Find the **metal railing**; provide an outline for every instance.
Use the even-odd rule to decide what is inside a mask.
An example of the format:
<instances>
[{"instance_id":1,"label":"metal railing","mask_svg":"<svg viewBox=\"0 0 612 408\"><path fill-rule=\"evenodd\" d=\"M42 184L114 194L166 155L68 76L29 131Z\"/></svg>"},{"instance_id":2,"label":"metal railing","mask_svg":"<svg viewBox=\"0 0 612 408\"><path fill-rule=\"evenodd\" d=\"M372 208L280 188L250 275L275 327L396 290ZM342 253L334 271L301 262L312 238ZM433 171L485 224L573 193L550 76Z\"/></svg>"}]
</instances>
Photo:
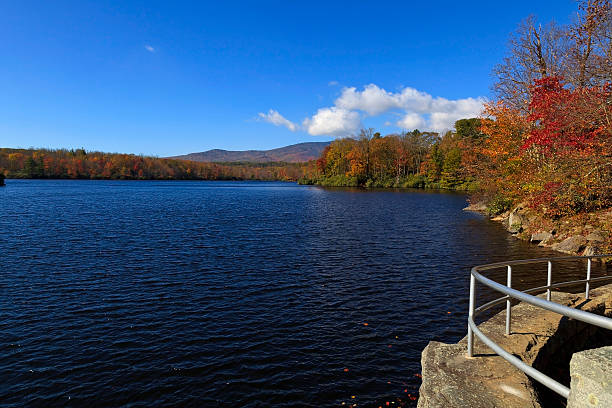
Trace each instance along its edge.
<instances>
[{"instance_id":1,"label":"metal railing","mask_svg":"<svg viewBox=\"0 0 612 408\"><path fill-rule=\"evenodd\" d=\"M505 331L506 335L511 335L511 298L516 299L565 316L606 329L612 330L612 319L607 317L595 314L558 304L551 301L551 289L564 287L585 283L585 298L589 300L590 284L594 282L612 280L612 276L604 276L596 278L591 278L592 260L600 258L612 258L612 254L606 255L574 256L510 261L477 266L471 269L468 326L468 342L467 353L469 357L473 357L474 334L500 356L532 378L565 398L569 397L569 388L530 366L501 347L492 340L483 334L473 320L476 315L499 304L506 302L506 324ZM516 265L542 263L548 263L547 285L522 291L512 289L512 267ZM587 259L586 279L556 283L552 284L552 263L558 261L576 260L579 259ZM502 292L505 296L486 303L476 308L475 303L476 280L495 291ZM503 267L507 268L507 284L503 285L483 276L480 272ZM546 300L530 294L546 289Z\"/></svg>"}]
</instances>

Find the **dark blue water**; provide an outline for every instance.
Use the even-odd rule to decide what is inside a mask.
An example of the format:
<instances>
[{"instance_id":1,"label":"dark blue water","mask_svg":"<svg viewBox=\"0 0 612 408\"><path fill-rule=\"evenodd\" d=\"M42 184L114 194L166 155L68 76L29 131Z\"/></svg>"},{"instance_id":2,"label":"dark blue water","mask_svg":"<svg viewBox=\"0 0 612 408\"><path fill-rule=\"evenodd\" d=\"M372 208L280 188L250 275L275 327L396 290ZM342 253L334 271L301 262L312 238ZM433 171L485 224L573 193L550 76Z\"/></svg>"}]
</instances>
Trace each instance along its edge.
<instances>
[{"instance_id":1,"label":"dark blue water","mask_svg":"<svg viewBox=\"0 0 612 408\"><path fill-rule=\"evenodd\" d=\"M469 267L484 262L551 255L551 253L510 237L501 226L476 214L460 211L466 204L464 195L417 191L410 192L329 190L286 183L8 180L0 192L0 397L2 406L191 406L214 407L300 406L383 405L388 401L411 406L419 384L420 352L429 340L456 341L465 335ZM533 272L513 279L531 283Z\"/></svg>"}]
</instances>

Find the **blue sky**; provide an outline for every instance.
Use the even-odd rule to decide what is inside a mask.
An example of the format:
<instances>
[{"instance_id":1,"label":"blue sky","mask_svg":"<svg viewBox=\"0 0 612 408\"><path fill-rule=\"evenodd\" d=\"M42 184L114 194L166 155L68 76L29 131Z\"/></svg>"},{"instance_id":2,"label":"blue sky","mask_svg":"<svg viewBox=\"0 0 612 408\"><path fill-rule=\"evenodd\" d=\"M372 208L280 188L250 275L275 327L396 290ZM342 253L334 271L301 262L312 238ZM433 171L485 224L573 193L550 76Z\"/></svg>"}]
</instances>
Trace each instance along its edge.
<instances>
[{"instance_id":1,"label":"blue sky","mask_svg":"<svg viewBox=\"0 0 612 408\"><path fill-rule=\"evenodd\" d=\"M0 147L62 147L165 156L212 149L267 149L305 141L323 141L355 132L361 126L378 128L383 134L406 128L441 130L461 115L470 116L490 93L492 67L502 59L508 36L523 18L533 13L542 21L568 22L577 9L574 1L465 2L307 1L182 2L178 1L0 1Z\"/></svg>"}]
</instances>

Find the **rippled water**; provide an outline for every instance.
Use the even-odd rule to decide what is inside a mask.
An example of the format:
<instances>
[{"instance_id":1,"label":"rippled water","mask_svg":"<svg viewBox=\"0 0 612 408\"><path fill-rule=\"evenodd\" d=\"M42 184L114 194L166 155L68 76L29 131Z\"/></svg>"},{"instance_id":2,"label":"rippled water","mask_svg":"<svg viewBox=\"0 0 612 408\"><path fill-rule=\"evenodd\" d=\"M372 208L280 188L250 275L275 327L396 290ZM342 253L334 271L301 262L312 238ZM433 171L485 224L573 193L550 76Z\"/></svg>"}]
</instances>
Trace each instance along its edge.
<instances>
[{"instance_id":1,"label":"rippled water","mask_svg":"<svg viewBox=\"0 0 612 408\"><path fill-rule=\"evenodd\" d=\"M172 182L9 180L0 193L0 400L4 406L293 406L384 405L386 400L413 406L407 394L415 396L419 385L420 353L429 340L457 341L465 334L469 267L479 263L552 255L548 251L511 238L500 225L463 210L465 195L433 192L328 190L285 183L237 182ZM545 284L544 274L518 271L513 280L519 285Z\"/></svg>"}]
</instances>

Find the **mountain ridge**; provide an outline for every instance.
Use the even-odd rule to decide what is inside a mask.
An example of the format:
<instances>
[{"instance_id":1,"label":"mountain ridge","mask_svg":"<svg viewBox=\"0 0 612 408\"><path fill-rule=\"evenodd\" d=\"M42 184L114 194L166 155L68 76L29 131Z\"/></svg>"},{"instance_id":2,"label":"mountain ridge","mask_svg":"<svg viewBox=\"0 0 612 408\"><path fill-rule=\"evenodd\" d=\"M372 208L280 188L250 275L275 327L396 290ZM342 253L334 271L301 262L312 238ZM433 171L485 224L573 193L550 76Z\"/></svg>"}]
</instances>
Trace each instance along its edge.
<instances>
[{"instance_id":1,"label":"mountain ridge","mask_svg":"<svg viewBox=\"0 0 612 408\"><path fill-rule=\"evenodd\" d=\"M291 163L306 162L320 157L323 149L329 145L331 141L326 142L304 142L273 149L265 150L248 150L238 151L219 149L214 149L202 152L197 152L181 155L169 157L173 159L186 160L201 162L252 162L258 163L273 162L287 162Z\"/></svg>"}]
</instances>

